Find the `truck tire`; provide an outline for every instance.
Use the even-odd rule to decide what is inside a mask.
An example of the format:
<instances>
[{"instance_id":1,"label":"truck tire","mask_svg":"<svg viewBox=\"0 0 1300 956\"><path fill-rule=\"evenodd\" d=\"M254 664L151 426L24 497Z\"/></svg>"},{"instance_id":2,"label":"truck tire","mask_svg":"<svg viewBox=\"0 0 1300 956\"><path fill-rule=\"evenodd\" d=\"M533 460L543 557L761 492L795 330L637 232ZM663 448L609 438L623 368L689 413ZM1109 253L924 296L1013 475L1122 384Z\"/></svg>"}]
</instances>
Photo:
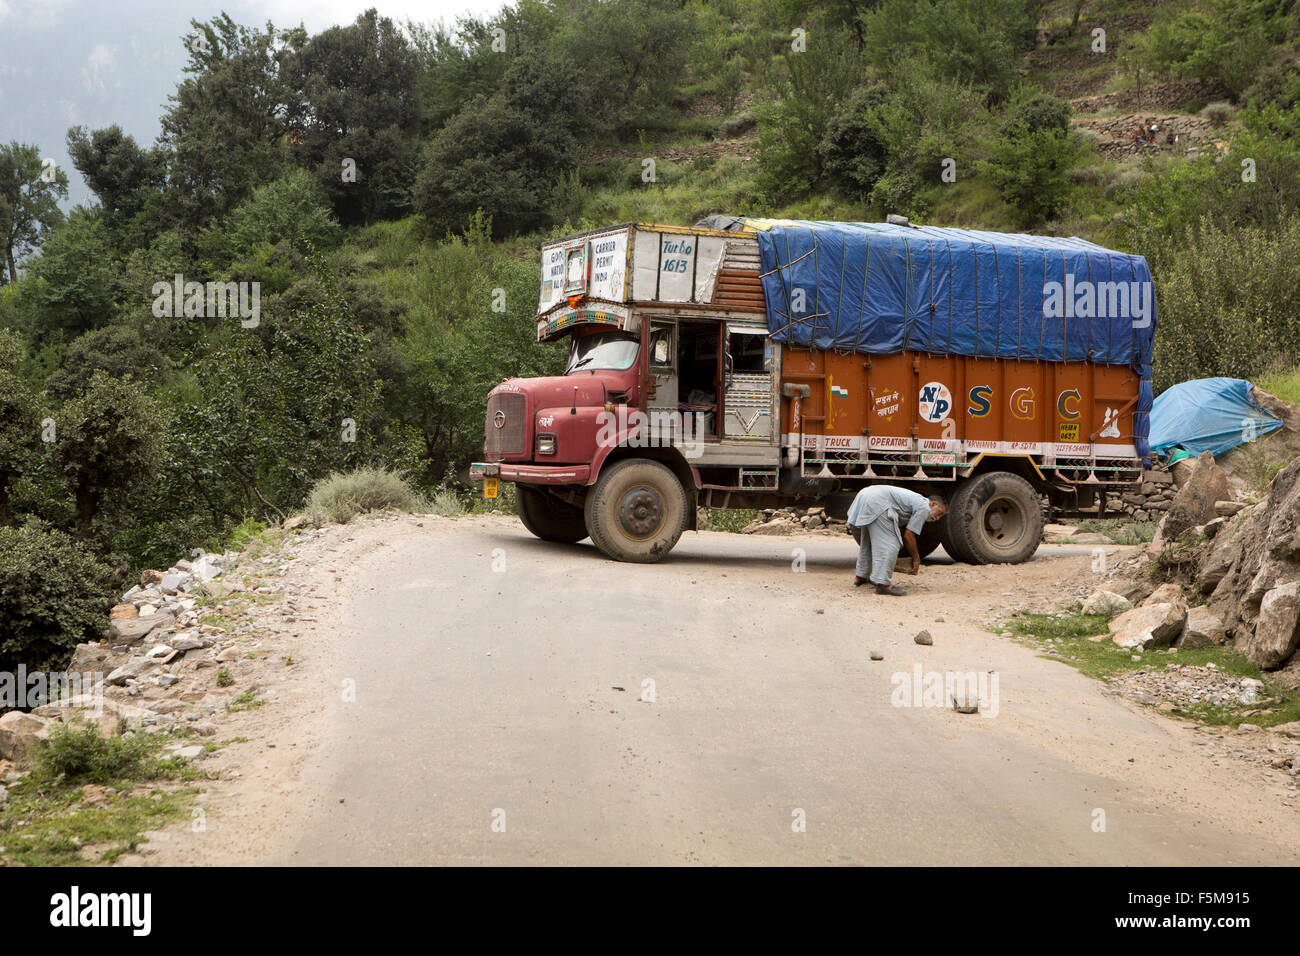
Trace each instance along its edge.
<instances>
[{"instance_id":1,"label":"truck tire","mask_svg":"<svg viewBox=\"0 0 1300 956\"><path fill-rule=\"evenodd\" d=\"M1043 516L1039 496L1030 483L1017 475L1005 472L989 472L970 479L955 494L948 515L948 529L954 545L963 554L963 559L977 564L1020 563L1028 560L1035 553L1042 538Z\"/></svg>"},{"instance_id":2,"label":"truck tire","mask_svg":"<svg viewBox=\"0 0 1300 956\"><path fill-rule=\"evenodd\" d=\"M644 563L658 562L672 550L686 527L690 504L685 490L673 472L660 462L642 459L631 459L616 463L604 470L587 496L584 510L587 530L598 549L615 560Z\"/></svg>"},{"instance_id":3,"label":"truck tire","mask_svg":"<svg viewBox=\"0 0 1300 956\"><path fill-rule=\"evenodd\" d=\"M589 537L582 509L547 494L539 489L516 483L516 505L518 516L528 531L541 540L562 543L575 543Z\"/></svg>"},{"instance_id":4,"label":"truck tire","mask_svg":"<svg viewBox=\"0 0 1300 956\"><path fill-rule=\"evenodd\" d=\"M923 559L935 551L941 543L939 530L936 522L927 522L921 534L917 536L918 555ZM861 534L864 529L859 526L849 525L849 531L856 543L861 547ZM905 544L900 553L900 557L907 557Z\"/></svg>"},{"instance_id":5,"label":"truck tire","mask_svg":"<svg viewBox=\"0 0 1300 956\"><path fill-rule=\"evenodd\" d=\"M968 480L959 484L947 500L947 512L938 522L941 542L946 553L955 561L974 564L978 563L973 554L966 550L953 532L957 515L964 506L964 496L973 482Z\"/></svg>"},{"instance_id":6,"label":"truck tire","mask_svg":"<svg viewBox=\"0 0 1300 956\"><path fill-rule=\"evenodd\" d=\"M935 551L941 545L940 530L937 522L927 521L921 533L917 538L918 555L923 559Z\"/></svg>"}]
</instances>

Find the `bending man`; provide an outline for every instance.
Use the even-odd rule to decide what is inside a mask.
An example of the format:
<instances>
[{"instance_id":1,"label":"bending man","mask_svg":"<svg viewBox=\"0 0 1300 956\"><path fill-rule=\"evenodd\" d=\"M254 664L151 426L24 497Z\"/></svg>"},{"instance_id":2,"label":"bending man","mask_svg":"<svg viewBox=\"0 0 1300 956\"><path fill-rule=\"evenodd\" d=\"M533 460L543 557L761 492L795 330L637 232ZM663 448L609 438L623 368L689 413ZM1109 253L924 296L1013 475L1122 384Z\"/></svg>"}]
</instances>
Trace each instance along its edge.
<instances>
[{"instance_id":1,"label":"bending man","mask_svg":"<svg viewBox=\"0 0 1300 956\"><path fill-rule=\"evenodd\" d=\"M892 575L900 551L905 544L912 563L909 574L919 574L920 560L916 539L926 521L936 521L946 513L946 506L940 496L932 496L928 499L914 492L896 486L874 485L862 489L855 498L848 512L848 523L860 547L853 585L859 586L869 581L875 585L876 593L899 596L907 592L892 586Z\"/></svg>"}]
</instances>

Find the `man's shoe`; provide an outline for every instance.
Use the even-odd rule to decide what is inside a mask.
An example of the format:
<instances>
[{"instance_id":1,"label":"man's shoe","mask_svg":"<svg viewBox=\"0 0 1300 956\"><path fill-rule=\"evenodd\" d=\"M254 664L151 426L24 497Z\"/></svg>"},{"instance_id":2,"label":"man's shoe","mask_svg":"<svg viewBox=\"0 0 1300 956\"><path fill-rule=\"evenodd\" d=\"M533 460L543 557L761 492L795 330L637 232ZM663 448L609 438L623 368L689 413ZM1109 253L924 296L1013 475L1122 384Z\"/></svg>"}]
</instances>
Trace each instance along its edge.
<instances>
[{"instance_id":1,"label":"man's shoe","mask_svg":"<svg viewBox=\"0 0 1300 956\"><path fill-rule=\"evenodd\" d=\"M868 583L868 579L855 576L853 583L854 586L857 587L862 585Z\"/></svg>"},{"instance_id":2,"label":"man's shoe","mask_svg":"<svg viewBox=\"0 0 1300 956\"><path fill-rule=\"evenodd\" d=\"M890 586L876 585L875 592L880 595L899 596L904 596L907 592L894 586Z\"/></svg>"}]
</instances>

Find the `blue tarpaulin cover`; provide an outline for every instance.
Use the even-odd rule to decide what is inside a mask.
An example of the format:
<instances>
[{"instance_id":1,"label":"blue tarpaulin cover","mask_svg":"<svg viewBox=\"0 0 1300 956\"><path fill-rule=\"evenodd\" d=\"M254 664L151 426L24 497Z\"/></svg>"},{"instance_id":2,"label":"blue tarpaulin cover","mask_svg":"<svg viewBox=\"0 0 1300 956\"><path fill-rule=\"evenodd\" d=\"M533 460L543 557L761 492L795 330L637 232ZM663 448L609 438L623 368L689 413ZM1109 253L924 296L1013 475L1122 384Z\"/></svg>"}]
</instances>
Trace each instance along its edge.
<instances>
[{"instance_id":1,"label":"blue tarpaulin cover","mask_svg":"<svg viewBox=\"0 0 1300 956\"><path fill-rule=\"evenodd\" d=\"M1207 378L1184 382L1163 391L1155 400L1151 415L1150 444L1153 452L1164 455L1176 448L1182 448L1193 456L1207 450L1216 456L1238 445L1262 436L1282 426L1282 420L1256 403L1252 384L1246 380L1227 378Z\"/></svg>"},{"instance_id":2,"label":"blue tarpaulin cover","mask_svg":"<svg viewBox=\"0 0 1300 956\"><path fill-rule=\"evenodd\" d=\"M1144 458L1152 399L1150 369L1156 321L1150 273L1144 257L1112 251L1084 240L888 224L747 219L746 224L757 231L769 330L774 341L824 349L889 355L907 350L978 357L1056 361L1081 361L1133 367L1141 381L1135 420L1137 452Z\"/></svg>"}]
</instances>

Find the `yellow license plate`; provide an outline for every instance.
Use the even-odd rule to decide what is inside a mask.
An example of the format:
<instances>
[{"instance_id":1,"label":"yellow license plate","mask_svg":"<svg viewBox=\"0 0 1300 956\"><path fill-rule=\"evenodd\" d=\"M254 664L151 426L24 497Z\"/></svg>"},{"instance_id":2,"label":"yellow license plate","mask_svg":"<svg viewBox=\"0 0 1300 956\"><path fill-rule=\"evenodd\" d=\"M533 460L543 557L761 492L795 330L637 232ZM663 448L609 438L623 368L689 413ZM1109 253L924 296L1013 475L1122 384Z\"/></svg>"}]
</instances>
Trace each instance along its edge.
<instances>
[{"instance_id":1,"label":"yellow license plate","mask_svg":"<svg viewBox=\"0 0 1300 956\"><path fill-rule=\"evenodd\" d=\"M484 498L497 498L499 491L499 479L494 477L484 477L483 494Z\"/></svg>"}]
</instances>

